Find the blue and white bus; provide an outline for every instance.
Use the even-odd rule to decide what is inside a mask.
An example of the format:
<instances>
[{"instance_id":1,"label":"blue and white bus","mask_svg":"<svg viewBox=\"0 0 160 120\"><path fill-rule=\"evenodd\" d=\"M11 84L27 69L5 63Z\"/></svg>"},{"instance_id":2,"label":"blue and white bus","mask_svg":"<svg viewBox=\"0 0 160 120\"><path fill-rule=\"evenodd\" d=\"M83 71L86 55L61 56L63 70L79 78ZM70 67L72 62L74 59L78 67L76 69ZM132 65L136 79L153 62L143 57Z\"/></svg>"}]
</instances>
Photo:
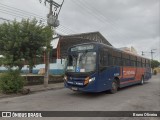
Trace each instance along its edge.
<instances>
[{"instance_id":1,"label":"blue and white bus","mask_svg":"<svg viewBox=\"0 0 160 120\"><path fill-rule=\"evenodd\" d=\"M92 42L94 43L86 43L73 46L68 50L68 61L65 74L64 81L65 87L75 91L94 92L100 92L104 91L109 90L113 93L117 92L118 88L119 88L135 84L143 84L144 82L145 81L150 79L151 75L150 60L137 55L126 52L120 50L104 44L98 43Z\"/></svg>"}]
</instances>

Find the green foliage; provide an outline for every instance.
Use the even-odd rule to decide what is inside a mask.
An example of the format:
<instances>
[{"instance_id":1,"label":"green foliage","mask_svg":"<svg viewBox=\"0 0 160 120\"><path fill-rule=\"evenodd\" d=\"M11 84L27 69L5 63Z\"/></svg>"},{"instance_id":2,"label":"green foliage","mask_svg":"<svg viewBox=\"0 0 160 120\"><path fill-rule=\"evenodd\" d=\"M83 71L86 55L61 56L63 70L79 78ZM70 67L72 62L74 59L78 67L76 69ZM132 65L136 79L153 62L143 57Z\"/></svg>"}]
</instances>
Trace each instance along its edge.
<instances>
[{"instance_id":1,"label":"green foliage","mask_svg":"<svg viewBox=\"0 0 160 120\"><path fill-rule=\"evenodd\" d=\"M155 69L153 72L154 75L157 75L157 71Z\"/></svg>"},{"instance_id":2,"label":"green foliage","mask_svg":"<svg viewBox=\"0 0 160 120\"><path fill-rule=\"evenodd\" d=\"M0 66L3 65L3 58L0 57Z\"/></svg>"},{"instance_id":3,"label":"green foliage","mask_svg":"<svg viewBox=\"0 0 160 120\"><path fill-rule=\"evenodd\" d=\"M34 60L36 58L36 54L38 56L42 55L43 47L46 46L48 47L46 48L50 48L50 44L48 44L52 38L53 31L48 27L38 23L39 22L35 19L31 20L27 19L28 20L23 20L20 22L15 21L11 23L6 23L0 24L0 47L1 55L3 55L4 56L3 65L11 67L16 66L18 66L20 70L23 66L24 62L24 60L27 61L31 68L35 65Z\"/></svg>"},{"instance_id":4,"label":"green foliage","mask_svg":"<svg viewBox=\"0 0 160 120\"><path fill-rule=\"evenodd\" d=\"M151 66L153 69L159 66L160 65L160 61L159 63L157 60L152 60L151 62Z\"/></svg>"},{"instance_id":5,"label":"green foliage","mask_svg":"<svg viewBox=\"0 0 160 120\"><path fill-rule=\"evenodd\" d=\"M19 28L20 30L20 24L18 22L14 21L13 23L5 23L0 25L0 49L1 53L4 57L3 64L6 65L13 67L14 65L16 66L20 64L22 64L21 61L21 57L19 53L20 45L22 42L22 41L18 35L20 34L18 30Z\"/></svg>"},{"instance_id":6,"label":"green foliage","mask_svg":"<svg viewBox=\"0 0 160 120\"><path fill-rule=\"evenodd\" d=\"M16 93L20 91L20 89L21 91L24 85L24 78L20 76L20 72L17 70L10 70L6 73L4 73L0 75L0 90L4 93Z\"/></svg>"}]
</instances>

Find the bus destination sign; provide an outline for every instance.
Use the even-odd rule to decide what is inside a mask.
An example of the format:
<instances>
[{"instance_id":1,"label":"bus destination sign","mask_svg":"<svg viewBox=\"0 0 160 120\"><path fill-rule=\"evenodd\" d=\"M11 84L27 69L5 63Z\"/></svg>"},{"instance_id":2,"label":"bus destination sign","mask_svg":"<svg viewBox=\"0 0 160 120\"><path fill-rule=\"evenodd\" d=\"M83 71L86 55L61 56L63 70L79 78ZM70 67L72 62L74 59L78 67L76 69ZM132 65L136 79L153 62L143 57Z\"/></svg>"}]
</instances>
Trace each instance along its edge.
<instances>
[{"instance_id":1,"label":"bus destination sign","mask_svg":"<svg viewBox=\"0 0 160 120\"><path fill-rule=\"evenodd\" d=\"M83 45L79 46L73 47L71 49L72 53L74 51L79 51L90 50L94 48L94 46L92 45Z\"/></svg>"}]
</instances>

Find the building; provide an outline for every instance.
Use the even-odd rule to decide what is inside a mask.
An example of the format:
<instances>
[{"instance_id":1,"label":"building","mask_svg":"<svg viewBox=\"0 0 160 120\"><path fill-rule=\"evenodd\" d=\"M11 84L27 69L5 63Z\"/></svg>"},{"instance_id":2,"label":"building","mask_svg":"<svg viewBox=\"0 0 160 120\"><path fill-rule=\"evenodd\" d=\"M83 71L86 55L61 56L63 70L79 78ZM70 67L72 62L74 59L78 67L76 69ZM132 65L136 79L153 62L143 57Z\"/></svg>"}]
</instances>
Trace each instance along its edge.
<instances>
[{"instance_id":1,"label":"building","mask_svg":"<svg viewBox=\"0 0 160 120\"><path fill-rule=\"evenodd\" d=\"M129 47L125 47L119 48L120 50L134 54L138 54L135 48L131 46L129 49Z\"/></svg>"},{"instance_id":2,"label":"building","mask_svg":"<svg viewBox=\"0 0 160 120\"><path fill-rule=\"evenodd\" d=\"M94 42L102 43L108 45L112 46L103 35L99 32L89 32L91 33L86 33L76 34L70 35L60 36L58 41L58 43L56 39L55 42L57 45L55 49L53 49L53 58L59 59L63 59L61 58L65 59L66 57L68 48L74 45L83 43ZM52 43L53 45L53 41L54 41L53 39Z\"/></svg>"},{"instance_id":3,"label":"building","mask_svg":"<svg viewBox=\"0 0 160 120\"><path fill-rule=\"evenodd\" d=\"M153 71L156 71L156 73L160 73L160 66L158 67L153 69Z\"/></svg>"}]
</instances>

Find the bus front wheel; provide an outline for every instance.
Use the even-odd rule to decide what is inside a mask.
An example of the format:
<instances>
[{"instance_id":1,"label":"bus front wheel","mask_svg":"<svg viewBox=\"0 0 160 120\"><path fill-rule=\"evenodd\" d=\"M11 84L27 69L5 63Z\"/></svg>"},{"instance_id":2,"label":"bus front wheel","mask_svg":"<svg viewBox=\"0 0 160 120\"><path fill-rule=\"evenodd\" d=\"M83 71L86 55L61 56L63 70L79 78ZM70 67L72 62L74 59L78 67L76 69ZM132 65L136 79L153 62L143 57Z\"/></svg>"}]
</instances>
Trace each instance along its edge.
<instances>
[{"instance_id":1,"label":"bus front wheel","mask_svg":"<svg viewBox=\"0 0 160 120\"><path fill-rule=\"evenodd\" d=\"M112 94L116 93L118 89L118 84L116 80L115 79L112 83L112 87L110 91Z\"/></svg>"}]
</instances>

